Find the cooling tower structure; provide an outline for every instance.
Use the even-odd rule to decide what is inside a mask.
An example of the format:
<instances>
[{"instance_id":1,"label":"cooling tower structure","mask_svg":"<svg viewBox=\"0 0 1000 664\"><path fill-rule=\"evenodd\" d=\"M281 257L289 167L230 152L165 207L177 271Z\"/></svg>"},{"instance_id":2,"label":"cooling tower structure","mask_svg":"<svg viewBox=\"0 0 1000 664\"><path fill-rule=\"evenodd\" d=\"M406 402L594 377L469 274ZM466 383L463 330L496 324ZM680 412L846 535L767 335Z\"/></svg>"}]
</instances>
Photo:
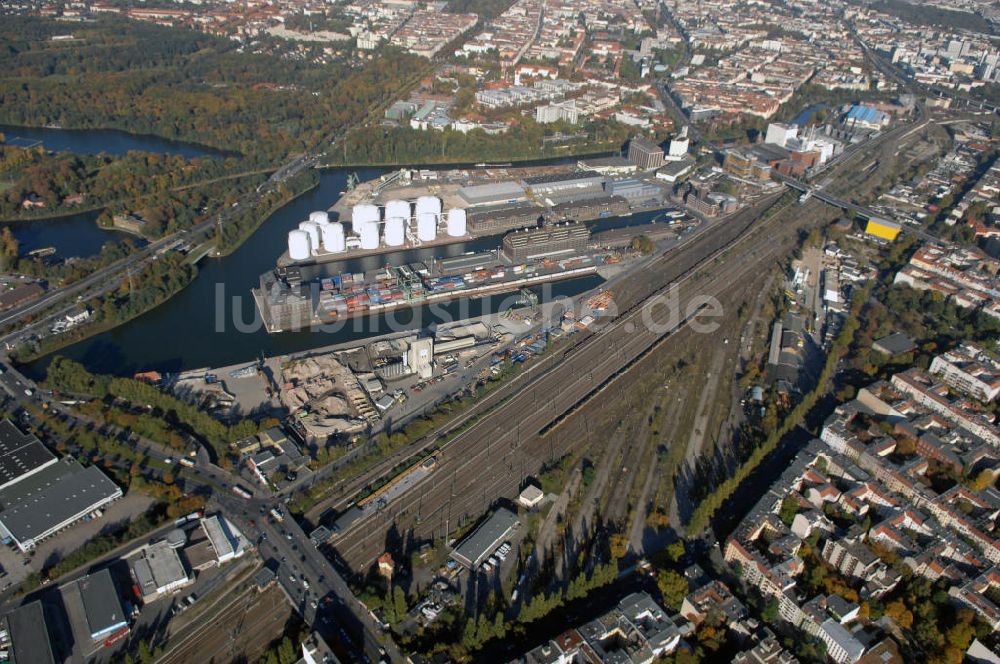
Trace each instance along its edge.
<instances>
[{"instance_id":1,"label":"cooling tower structure","mask_svg":"<svg viewBox=\"0 0 1000 664\"><path fill-rule=\"evenodd\" d=\"M402 217L387 217L384 227L384 233L383 238L386 246L396 247L401 246L405 243L405 238L406 220Z\"/></svg>"},{"instance_id":2,"label":"cooling tower structure","mask_svg":"<svg viewBox=\"0 0 1000 664\"><path fill-rule=\"evenodd\" d=\"M422 242L429 242L436 239L437 221L437 215L432 212L418 212L417 217L417 238Z\"/></svg>"},{"instance_id":3,"label":"cooling tower structure","mask_svg":"<svg viewBox=\"0 0 1000 664\"><path fill-rule=\"evenodd\" d=\"M330 221L328 212L322 211L312 211L309 216L309 221L322 225L328 224Z\"/></svg>"},{"instance_id":4,"label":"cooling tower structure","mask_svg":"<svg viewBox=\"0 0 1000 664\"><path fill-rule=\"evenodd\" d=\"M467 225L466 210L458 208L453 208L448 211L447 220L447 234L451 237L464 237L467 233Z\"/></svg>"},{"instance_id":5,"label":"cooling tower structure","mask_svg":"<svg viewBox=\"0 0 1000 664\"><path fill-rule=\"evenodd\" d=\"M329 224L324 224L321 228L322 241L324 250L331 253L339 253L346 250L346 242L343 224L339 223L331 223Z\"/></svg>"},{"instance_id":6,"label":"cooling tower structure","mask_svg":"<svg viewBox=\"0 0 1000 664\"><path fill-rule=\"evenodd\" d=\"M301 230L291 230L288 235L288 246L289 258L294 261L306 260L310 257L312 252L310 235L307 231Z\"/></svg>"},{"instance_id":7,"label":"cooling tower structure","mask_svg":"<svg viewBox=\"0 0 1000 664\"><path fill-rule=\"evenodd\" d=\"M320 246L320 225L313 222L305 221L299 224L298 229L305 232L309 235L311 251L316 252Z\"/></svg>"}]
</instances>

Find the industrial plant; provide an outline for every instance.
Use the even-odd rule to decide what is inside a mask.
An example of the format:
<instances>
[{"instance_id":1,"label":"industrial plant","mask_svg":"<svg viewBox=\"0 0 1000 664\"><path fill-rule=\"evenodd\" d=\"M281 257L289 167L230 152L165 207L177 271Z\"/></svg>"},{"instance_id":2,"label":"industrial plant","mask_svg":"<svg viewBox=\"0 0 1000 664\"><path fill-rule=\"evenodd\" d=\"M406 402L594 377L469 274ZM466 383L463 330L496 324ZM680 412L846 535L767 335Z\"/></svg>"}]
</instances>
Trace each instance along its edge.
<instances>
[{"instance_id":1,"label":"industrial plant","mask_svg":"<svg viewBox=\"0 0 1000 664\"><path fill-rule=\"evenodd\" d=\"M468 240L466 210L453 207L443 214L441 198L427 195L418 197L414 202L398 199L389 200L383 208L373 203L358 203L352 207L349 234L343 222L330 222L329 213L322 211L312 212L309 218L288 234L288 260L293 263L317 259L341 258L348 251L376 252L381 248L388 250L422 246L437 241L439 236L454 241Z\"/></svg>"}]
</instances>

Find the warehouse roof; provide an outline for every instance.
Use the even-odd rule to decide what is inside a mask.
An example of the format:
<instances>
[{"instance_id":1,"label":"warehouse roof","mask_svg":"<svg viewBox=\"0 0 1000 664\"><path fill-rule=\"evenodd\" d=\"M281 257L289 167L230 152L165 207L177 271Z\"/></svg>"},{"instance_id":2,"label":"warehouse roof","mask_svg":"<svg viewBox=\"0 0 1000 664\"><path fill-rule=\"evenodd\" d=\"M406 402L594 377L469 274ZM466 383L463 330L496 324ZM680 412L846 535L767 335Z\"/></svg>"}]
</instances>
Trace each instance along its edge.
<instances>
[{"instance_id":1,"label":"warehouse roof","mask_svg":"<svg viewBox=\"0 0 1000 664\"><path fill-rule=\"evenodd\" d=\"M109 570L105 568L98 572L84 577L77 582L91 636L94 640L127 625L123 609L116 589Z\"/></svg>"},{"instance_id":2,"label":"warehouse roof","mask_svg":"<svg viewBox=\"0 0 1000 664\"><path fill-rule=\"evenodd\" d=\"M597 172L592 170L576 171L571 172L542 175L525 178L522 181L525 185L530 186L578 180L591 180L595 179L603 181L604 176Z\"/></svg>"},{"instance_id":3,"label":"warehouse roof","mask_svg":"<svg viewBox=\"0 0 1000 664\"><path fill-rule=\"evenodd\" d=\"M4 487L17 481L27 475L55 462L56 458L34 435L22 433L10 420L0 420L0 487Z\"/></svg>"},{"instance_id":4,"label":"warehouse roof","mask_svg":"<svg viewBox=\"0 0 1000 664\"><path fill-rule=\"evenodd\" d=\"M55 661L48 634L42 606L40 601L33 601L12 611L7 615L7 619L15 662L29 662L33 664L54 664Z\"/></svg>"},{"instance_id":5,"label":"warehouse roof","mask_svg":"<svg viewBox=\"0 0 1000 664\"><path fill-rule=\"evenodd\" d=\"M466 186L458 190L459 196L467 202L471 204L523 198L525 194L523 187L514 181L504 181L495 183Z\"/></svg>"},{"instance_id":6,"label":"warehouse roof","mask_svg":"<svg viewBox=\"0 0 1000 664\"><path fill-rule=\"evenodd\" d=\"M470 567L476 567L491 554L494 550L518 523L517 516L505 508L499 508L485 521L452 550L451 555L459 562Z\"/></svg>"},{"instance_id":7,"label":"warehouse roof","mask_svg":"<svg viewBox=\"0 0 1000 664\"><path fill-rule=\"evenodd\" d=\"M122 490L96 466L83 467L74 458L66 457L0 492L0 503L4 508L0 515L0 522L10 535L20 542L35 540L45 536L52 530L122 495Z\"/></svg>"}]
</instances>

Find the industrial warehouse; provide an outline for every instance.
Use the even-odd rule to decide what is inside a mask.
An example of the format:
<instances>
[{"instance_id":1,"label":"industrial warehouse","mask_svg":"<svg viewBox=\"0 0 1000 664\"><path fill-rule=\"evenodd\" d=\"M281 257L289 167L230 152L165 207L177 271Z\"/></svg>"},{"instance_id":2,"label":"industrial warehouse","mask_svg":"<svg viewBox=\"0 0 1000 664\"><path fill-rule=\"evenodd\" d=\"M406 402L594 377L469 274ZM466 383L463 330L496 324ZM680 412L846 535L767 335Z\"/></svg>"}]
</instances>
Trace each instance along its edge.
<instances>
[{"instance_id":1,"label":"industrial warehouse","mask_svg":"<svg viewBox=\"0 0 1000 664\"><path fill-rule=\"evenodd\" d=\"M333 205L329 211L316 211L289 233L287 252L277 260L279 266L315 264L412 248L439 246L536 226L541 219L547 222L563 220L585 221L663 207L669 191L657 178L639 179L635 176L616 178L584 167L587 162L581 161L575 171L564 167L515 179L503 179L488 175L474 175L464 171L441 173L429 171L414 172L404 169L358 186Z\"/></svg>"},{"instance_id":2,"label":"industrial warehouse","mask_svg":"<svg viewBox=\"0 0 1000 664\"><path fill-rule=\"evenodd\" d=\"M0 534L6 542L11 542L23 552L30 550L39 542L102 508L123 495L122 490L95 466L84 467L70 456L59 460L34 435L22 433L9 419L0 422L0 476L4 480L0 490Z\"/></svg>"}]
</instances>

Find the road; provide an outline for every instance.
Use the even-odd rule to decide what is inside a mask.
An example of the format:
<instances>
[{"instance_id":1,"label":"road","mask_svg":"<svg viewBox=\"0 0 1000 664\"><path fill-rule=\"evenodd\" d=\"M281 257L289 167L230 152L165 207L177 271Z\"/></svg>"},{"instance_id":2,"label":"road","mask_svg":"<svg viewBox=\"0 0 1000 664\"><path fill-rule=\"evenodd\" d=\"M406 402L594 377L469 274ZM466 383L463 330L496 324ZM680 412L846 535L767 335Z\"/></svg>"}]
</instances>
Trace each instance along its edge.
<instances>
[{"instance_id":1,"label":"road","mask_svg":"<svg viewBox=\"0 0 1000 664\"><path fill-rule=\"evenodd\" d=\"M332 542L341 558L356 572L362 573L387 546L387 536L393 531L400 537L412 527L417 540L446 535L465 519L474 518L489 508L498 496L515 494L525 476L536 473L541 463L561 456L554 446L556 437L565 446L566 430L554 432L569 415L586 405L595 395L607 389L625 390L618 378L672 334L684 321L671 325L664 307L650 305L678 289L680 308L689 307L697 295L716 292L772 259L782 243L755 232L757 218L778 200L771 197L762 206L712 228L685 247L669 253L620 290L626 302L635 297L635 303L598 334L590 334L570 349L551 354L545 367L528 380L517 382L515 393L444 448L435 471L378 514L352 524ZM722 261L719 276L707 282L701 269L715 262L725 250L741 250L741 260ZM573 423L588 428L585 416Z\"/></svg>"}]
</instances>

